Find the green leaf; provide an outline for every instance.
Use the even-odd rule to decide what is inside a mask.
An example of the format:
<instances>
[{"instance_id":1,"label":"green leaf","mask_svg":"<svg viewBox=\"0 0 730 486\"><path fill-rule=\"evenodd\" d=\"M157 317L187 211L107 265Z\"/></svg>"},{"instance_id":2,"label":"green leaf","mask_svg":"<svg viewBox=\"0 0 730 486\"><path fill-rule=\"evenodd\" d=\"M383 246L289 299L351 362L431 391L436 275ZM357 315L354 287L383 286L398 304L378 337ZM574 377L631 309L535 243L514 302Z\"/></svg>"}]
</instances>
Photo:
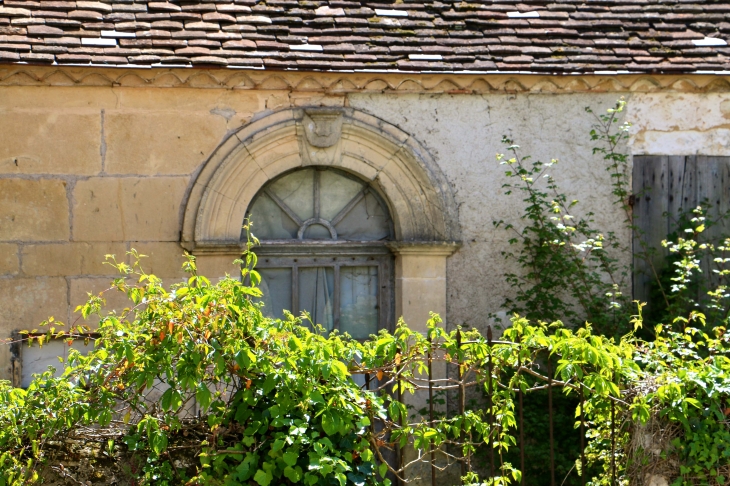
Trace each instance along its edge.
<instances>
[{"instance_id":1,"label":"green leaf","mask_svg":"<svg viewBox=\"0 0 730 486\"><path fill-rule=\"evenodd\" d=\"M266 396L267 395L275 388L276 384L275 377L271 374L269 374L266 378L264 383L263 386L263 392Z\"/></svg>"},{"instance_id":2,"label":"green leaf","mask_svg":"<svg viewBox=\"0 0 730 486\"><path fill-rule=\"evenodd\" d=\"M285 453L284 453L282 457L285 463L289 466L294 466L297 462L298 458L298 454L295 452L289 451Z\"/></svg>"},{"instance_id":3,"label":"green leaf","mask_svg":"<svg viewBox=\"0 0 730 486\"><path fill-rule=\"evenodd\" d=\"M273 479L273 475L269 472L265 472L263 469L259 469L254 476L254 480L261 486L268 486Z\"/></svg>"},{"instance_id":4,"label":"green leaf","mask_svg":"<svg viewBox=\"0 0 730 486\"><path fill-rule=\"evenodd\" d=\"M166 434L159 430L154 432L150 440L150 446L156 455L160 455L167 447L168 441Z\"/></svg>"},{"instance_id":5,"label":"green leaf","mask_svg":"<svg viewBox=\"0 0 730 486\"><path fill-rule=\"evenodd\" d=\"M298 466L294 467L289 466L285 467L283 472L285 477L293 483L297 483L301 480L302 476L302 469Z\"/></svg>"},{"instance_id":6,"label":"green leaf","mask_svg":"<svg viewBox=\"0 0 730 486\"><path fill-rule=\"evenodd\" d=\"M235 356L235 360L236 364L238 364L240 368L244 369L248 369L251 362L249 357L248 350L244 349L237 352Z\"/></svg>"},{"instance_id":7,"label":"green leaf","mask_svg":"<svg viewBox=\"0 0 730 486\"><path fill-rule=\"evenodd\" d=\"M271 451L276 452L283 449L285 442L283 439L276 439L273 444Z\"/></svg>"},{"instance_id":8,"label":"green leaf","mask_svg":"<svg viewBox=\"0 0 730 486\"><path fill-rule=\"evenodd\" d=\"M333 372L340 378L343 379L350 375L350 374L345 364L335 359L332 363Z\"/></svg>"},{"instance_id":9,"label":"green leaf","mask_svg":"<svg viewBox=\"0 0 730 486\"><path fill-rule=\"evenodd\" d=\"M168 388L163 394L160 400L161 400L161 404L162 408L166 411L170 409L171 405L173 390L173 388Z\"/></svg>"},{"instance_id":10,"label":"green leaf","mask_svg":"<svg viewBox=\"0 0 730 486\"><path fill-rule=\"evenodd\" d=\"M329 411L325 411L322 415L322 425L323 429L327 435L334 435L338 431L339 427L339 421L335 415Z\"/></svg>"},{"instance_id":11,"label":"green leaf","mask_svg":"<svg viewBox=\"0 0 730 486\"><path fill-rule=\"evenodd\" d=\"M201 382L198 385L196 392L196 398L202 410L207 410L211 402L211 393L206 384Z\"/></svg>"}]
</instances>

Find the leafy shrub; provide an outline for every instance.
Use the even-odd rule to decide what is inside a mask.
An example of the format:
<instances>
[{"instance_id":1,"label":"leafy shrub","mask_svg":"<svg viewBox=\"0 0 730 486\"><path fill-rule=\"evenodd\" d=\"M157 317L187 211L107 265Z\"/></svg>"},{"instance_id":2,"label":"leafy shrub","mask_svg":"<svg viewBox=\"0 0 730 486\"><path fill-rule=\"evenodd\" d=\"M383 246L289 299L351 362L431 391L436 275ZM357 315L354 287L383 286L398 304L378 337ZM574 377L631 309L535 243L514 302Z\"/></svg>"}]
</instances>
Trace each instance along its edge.
<instances>
[{"instance_id":1,"label":"leafy shrub","mask_svg":"<svg viewBox=\"0 0 730 486\"><path fill-rule=\"evenodd\" d=\"M482 444L495 449L500 458L498 475L488 481L496 485L520 480L521 472L503 458L516 443L515 398L518 390L539 389L549 378L542 372L540 355L548 352L561 363L554 372L554 386L575 395L577 389L595 401L610 400L620 392L608 377L624 379L636 371L628 342L616 344L583 328L575 332L561 327L560 323L531 325L526 319L516 317L504 336L513 341L492 344L475 330L444 331L437 316L431 319L426 337L400 322L393 334L383 331L363 343L335 333L325 336L320 329L311 330L291 315L287 321L266 319L255 301L261 291L228 277L215 284L196 274L192 258L186 263L192 277L167 291L156 277L142 272L139 265L114 264L127 278L134 274L140 283L132 286L125 277L116 280L111 291L122 291L130 298L130 307L119 314L101 312L103 297L94 295L80 310L85 317L94 312L101 314L95 349L85 357L72 350L62 377L54 378L51 370L36 377L26 391L0 384L0 484L16 486L41 482L52 472L79 481L84 468L68 466L69 456L77 454L63 446L69 439L97 444L91 453L109 457L134 484L203 484L207 485L280 484L329 485L389 485L389 475L404 477L420 462L428 464L431 449L452 464L465 464L464 484L477 484L480 478L472 468L472 456ZM410 417L406 404L396 399L397 395L422 389L428 385L424 375L430 359L444 361L464 372L458 387L479 386L492 391L491 409L475 409L433 420L420 416ZM60 332L58 323L50 322L48 334L31 337L41 343L51 338L84 339L85 327ZM386 450L401 452L407 446L420 452L420 458L402 466L385 461ZM243 272L256 284L255 255L247 253ZM364 390L351 379L351 374L368 374L374 389Z\"/></svg>"},{"instance_id":2,"label":"leafy shrub","mask_svg":"<svg viewBox=\"0 0 730 486\"><path fill-rule=\"evenodd\" d=\"M679 217L676 230L661 244L670 251L666 263L657 269L651 261L659 249L648 247L631 211L628 155L620 152L621 141L627 138L630 124L620 121L626 103L621 99L605 114L597 115L590 137L601 144L593 151L603 155L611 181L614 204L640 248L635 254L612 234L597 229L591 214L577 215L578 202L562 192L552 172L557 160L545 163L520 155L518 146L506 138L511 157L497 156L506 167L507 194L522 194L524 206L521 221L515 223L495 222L495 226L509 230L511 249L502 254L517 267L505 276L515 293L505 297L506 308L535 320L562 320L569 327L592 326L602 335L627 338L640 369L623 387L621 402L589 401L586 411L592 418L587 455L599 472L593 484L612 484L613 466L617 464L617 480L644 484L650 472L671 478L675 485L722 484L730 477L730 448L726 447L730 426L727 393L730 388L730 356L726 334L730 309L728 288L730 237L707 231L729 215L718 214L707 205L687 209ZM645 303L631 302L627 278L633 274L632 257L645 260L654 277L648 316L642 315ZM620 424L611 420L611 402L620 417ZM632 337L631 328L646 341ZM654 432L667 440L651 438ZM540 452L544 455L547 443Z\"/></svg>"},{"instance_id":3,"label":"leafy shrub","mask_svg":"<svg viewBox=\"0 0 730 486\"><path fill-rule=\"evenodd\" d=\"M658 325L654 342L641 343L636 352L636 359L644 370L645 376L637 390L636 403L645 404L647 408L636 408L646 414L641 418L644 423L652 416L674 427L666 437L665 447L658 457L637 440L633 445L630 473L635 478L645 475L648 464L672 477L676 486L692 484L726 484L730 476L730 371L730 339L725 327L718 326L709 331L702 331L706 326L704 314L693 312L688 319L680 317L675 324L685 328L682 332L672 331L669 326Z\"/></svg>"},{"instance_id":4,"label":"leafy shrub","mask_svg":"<svg viewBox=\"0 0 730 486\"><path fill-rule=\"evenodd\" d=\"M53 378L50 371L36 377L27 390L11 388L7 382L0 383L0 485L19 485L39 480L38 466L48 457L50 442L68 436L95 439L110 436L109 455L113 456L123 449L142 464L138 479L145 484L247 484L251 479L261 486L298 483L308 485L383 484L383 479L376 479L376 463L367 438L372 416L385 414L381 397L361 389L349 377L348 364L355 362L355 348L336 335L326 337L299 324L297 320L277 321L265 318L253 300L261 291L227 277L215 285L196 273L193 259L186 263L193 276L165 291L159 279L121 263L115 264L125 277L137 272L141 285L130 285L125 278L116 279L112 290L126 292L132 305L119 315L113 313L102 316L94 350L85 357L71 349L68 366L60 378ZM50 323L49 334L35 338L41 343L54 335L70 340L87 330L59 331L56 323ZM81 310L84 317L100 309L103 299L95 295ZM191 446L197 467L181 468L175 464L189 455ZM248 253L249 265L256 257Z\"/></svg>"},{"instance_id":5,"label":"leafy shrub","mask_svg":"<svg viewBox=\"0 0 730 486\"><path fill-rule=\"evenodd\" d=\"M601 232L596 226L590 212L582 216L575 213L579 202L562 191L552 172L558 163L557 158L545 163L520 154L519 146L506 136L503 140L511 156L497 154L497 160L506 167L506 195L521 194L524 207L519 222L494 221L494 227L505 229L511 249L502 253L507 260L514 263L516 269L504 275L513 293L506 296L504 305L511 311L535 320L561 320L568 325L579 325L588 321L602 334L619 337L630 330L631 301L624 291L632 269L620 264L617 258L621 252L631 252L613 233ZM591 139L603 143L594 149L594 153L602 153L606 160L615 204L622 210L627 225L632 223L629 202L628 155L619 152L620 143L627 138L630 124L620 122L625 103L622 99L604 115L596 116L596 122L591 132Z\"/></svg>"}]
</instances>

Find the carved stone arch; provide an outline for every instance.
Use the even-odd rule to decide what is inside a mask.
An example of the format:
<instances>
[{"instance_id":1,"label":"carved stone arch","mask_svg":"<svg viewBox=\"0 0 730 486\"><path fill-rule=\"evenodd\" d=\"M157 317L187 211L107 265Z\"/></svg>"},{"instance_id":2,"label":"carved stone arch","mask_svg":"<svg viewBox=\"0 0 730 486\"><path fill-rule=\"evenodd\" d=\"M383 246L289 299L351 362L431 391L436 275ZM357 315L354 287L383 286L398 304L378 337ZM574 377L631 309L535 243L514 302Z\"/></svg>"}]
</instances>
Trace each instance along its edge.
<instances>
[{"instance_id":1,"label":"carved stone arch","mask_svg":"<svg viewBox=\"0 0 730 486\"><path fill-rule=\"evenodd\" d=\"M413 137L395 126L375 117L350 108L301 108L281 111L260 118L231 134L216 150L199 174L191 190L185 211L182 235L182 245L191 250L233 249L241 245L241 226L252 199L266 182L290 170L315 165L343 169L371 182L385 198L393 219L396 239L400 242L454 242L460 239L457 209L451 189L439 167L424 147Z\"/></svg>"},{"instance_id":2,"label":"carved stone arch","mask_svg":"<svg viewBox=\"0 0 730 486\"><path fill-rule=\"evenodd\" d=\"M325 166L347 171L367 181L379 192L388 208L393 224L396 241L387 242L387 246L394 257L392 296L395 318L403 318L413 330L425 333L430 310L446 318L447 304L447 258L459 248L460 231L457 208L450 186L441 170L425 148L412 136L395 126L373 116L348 108L300 108L276 112L259 118L233 133L222 142L199 173L191 189L185 209L181 244L196 255L198 270L211 278L237 274L230 263L242 253L241 227L252 200L267 182L289 171L310 166ZM433 376L438 379L446 379L445 363L433 363ZM417 411L428 404L416 396L411 404Z\"/></svg>"}]
</instances>

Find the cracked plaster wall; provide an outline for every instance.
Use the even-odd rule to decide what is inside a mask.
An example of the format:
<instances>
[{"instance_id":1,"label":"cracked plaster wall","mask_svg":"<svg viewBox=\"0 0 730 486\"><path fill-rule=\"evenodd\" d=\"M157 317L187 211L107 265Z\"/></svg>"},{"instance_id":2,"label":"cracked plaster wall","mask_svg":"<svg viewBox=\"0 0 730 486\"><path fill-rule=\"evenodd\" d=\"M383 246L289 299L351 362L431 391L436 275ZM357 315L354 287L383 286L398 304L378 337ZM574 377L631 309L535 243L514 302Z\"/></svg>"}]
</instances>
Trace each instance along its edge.
<instances>
[{"instance_id":1,"label":"cracked plaster wall","mask_svg":"<svg viewBox=\"0 0 730 486\"><path fill-rule=\"evenodd\" d=\"M503 149L502 134L512 135L525 152L545 160L555 156L562 161L553 171L567 191L581 201L580 209L596 211L596 221L609 230L621 231L620 221L609 204L608 177L599 158L592 155L588 133L591 122L583 107L608 108L619 93L526 94L330 94L283 89L261 90L119 87L64 87L4 86L0 88L0 294L6 310L0 317L0 339L9 336L11 331L32 327L50 315L68 321L88 292L105 289L113 270L101 264L104 254L113 253L120 257L131 247L150 255L145 268L169 281L181 277L179 235L186 194L203 163L231 131L273 110L298 106L350 106L383 119L416 137L431 152L452 186L459 209L464 247L448 260L448 321L483 326L487 313L499 310L506 289L500 276L506 269L500 251L506 248L506 234L491 227L494 219L516 220L519 215L519 198L502 196L503 170L495 161L494 154ZM730 95L723 93L662 93L629 93L629 118L635 122L629 149L634 153L687 153L728 154L727 114L730 110ZM7 346L0 346L0 378L11 378ZM112 294L108 299L113 305L121 300Z\"/></svg>"},{"instance_id":2,"label":"cracked plaster wall","mask_svg":"<svg viewBox=\"0 0 730 486\"><path fill-rule=\"evenodd\" d=\"M570 199L579 199L576 213L594 212L596 225L604 231L615 231L626 244L631 236L622 225L623 217L611 204L610 179L600 155L592 155L593 144L588 136L594 119L583 109L589 105L598 113L611 107L622 94L628 101L626 117L633 125L627 149L630 154L684 154L730 155L730 93L572 93L568 94L489 94L468 96L441 94L381 95L349 95L350 106L383 118L417 137L430 151L441 167L452 186L458 207L464 246L447 261L447 320L451 325L463 323L479 327L489 323L488 314L501 312L504 295L510 291L502 276L509 268L500 252L508 248L506 231L492 227L495 220L518 222L521 205L519 195L506 196L501 186L505 181L504 168L495 161L495 153L506 151L501 137L508 134L521 148L521 153L545 161L556 157L560 162L550 170Z\"/></svg>"}]
</instances>

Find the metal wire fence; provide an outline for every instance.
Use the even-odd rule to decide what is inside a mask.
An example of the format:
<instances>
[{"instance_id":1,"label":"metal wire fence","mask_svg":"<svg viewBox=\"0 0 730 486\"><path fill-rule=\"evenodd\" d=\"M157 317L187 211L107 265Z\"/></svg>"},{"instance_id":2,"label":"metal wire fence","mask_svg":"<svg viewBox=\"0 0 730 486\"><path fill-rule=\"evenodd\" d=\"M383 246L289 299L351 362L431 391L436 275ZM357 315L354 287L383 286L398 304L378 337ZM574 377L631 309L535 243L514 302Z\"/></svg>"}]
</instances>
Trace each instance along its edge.
<instances>
[{"instance_id":1,"label":"metal wire fence","mask_svg":"<svg viewBox=\"0 0 730 486\"><path fill-rule=\"evenodd\" d=\"M439 342L428 339L428 348L422 357L426 370L409 375L404 371L415 362L395 364L392 368L378 370L379 379L373 376L373 370L360 371L365 375L364 389L386 392L391 400L402 404L411 410L410 423L406 425L402 414L389 425L384 420L379 429L381 439L378 443L384 451L382 458L388 461L395 484L404 485L410 483L437 485L444 478L464 477L471 472L477 472L485 484L503 474L506 457L517 458L516 466L522 473L516 483L524 486L529 481L525 472L535 460L548 477L530 478L530 484L585 486L589 478L586 446L588 429L597 425L589 423L586 414L586 404L595 391L576 376L568 381L556 374L556 364L561 357L548 347L526 346L519 337L516 341L495 340L489 326L485 342L467 341L461 331L456 331L456 352L446 353ZM425 426L435 429L451 416L463 417L471 412L483 416L486 430L478 434L467 425L467 420L453 422L460 428L454 439L431 442L425 449L417 450L412 439L406 442L392 439L398 430ZM603 484L619 485L617 466L617 438L622 429L624 401L607 395L604 400L608 410L607 423L599 425L608 430L609 462ZM526 402L536 393L547 394L547 401L541 421L547 430L547 437L536 437L525 421ZM567 415L576 431L569 440L576 442L568 447L556 439L556 416L564 426ZM505 392L511 395L514 415L513 427L506 425L503 417ZM565 410L565 400L560 400L561 409L556 406L556 395L567 388L572 392L574 408ZM572 451L569 461L573 466L559 477L556 457L559 450L563 463ZM471 346L483 346L484 352L481 360L466 357ZM500 444L505 433L512 434L515 442L509 450ZM504 349L509 349L517 358L516 363L506 363L502 358ZM543 451L547 447L547 462L543 453L533 456L536 442ZM427 398L419 400L418 395L425 391ZM621 387L613 374L610 381ZM445 407L439 397L447 397ZM414 392L404 394L405 387ZM411 387L401 386L405 380ZM435 369L440 366L441 377Z\"/></svg>"}]
</instances>

